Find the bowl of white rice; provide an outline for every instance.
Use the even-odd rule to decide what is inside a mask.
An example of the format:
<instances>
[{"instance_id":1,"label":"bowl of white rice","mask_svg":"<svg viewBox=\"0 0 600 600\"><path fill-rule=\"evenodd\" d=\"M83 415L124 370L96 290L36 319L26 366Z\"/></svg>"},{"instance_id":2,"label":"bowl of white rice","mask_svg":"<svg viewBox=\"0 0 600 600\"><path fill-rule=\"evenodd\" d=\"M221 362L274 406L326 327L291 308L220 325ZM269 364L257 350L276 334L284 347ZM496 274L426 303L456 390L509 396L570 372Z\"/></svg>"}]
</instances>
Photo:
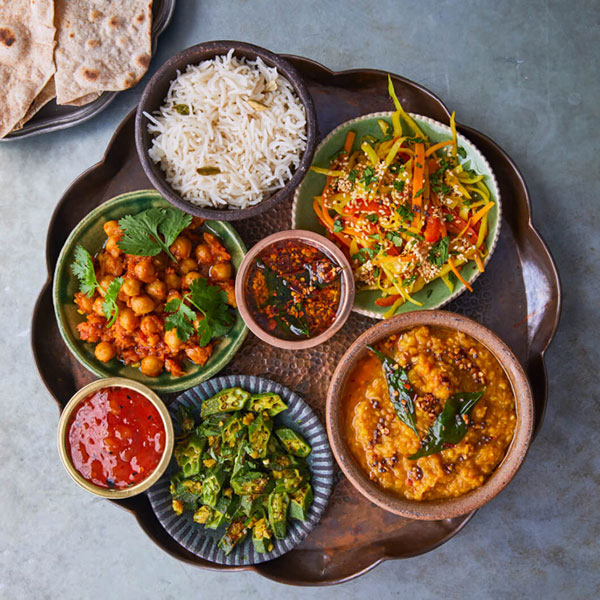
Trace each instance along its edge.
<instances>
[{"instance_id":1,"label":"bowl of white rice","mask_svg":"<svg viewBox=\"0 0 600 600\"><path fill-rule=\"evenodd\" d=\"M154 186L169 202L189 213L214 220L239 220L260 214L291 195L310 167L317 140L317 126L315 108L309 92L295 68L285 59L260 47L235 41L217 41L196 45L175 55L160 68L147 85L137 109L135 128L136 147L143 169Z\"/></svg>"}]
</instances>

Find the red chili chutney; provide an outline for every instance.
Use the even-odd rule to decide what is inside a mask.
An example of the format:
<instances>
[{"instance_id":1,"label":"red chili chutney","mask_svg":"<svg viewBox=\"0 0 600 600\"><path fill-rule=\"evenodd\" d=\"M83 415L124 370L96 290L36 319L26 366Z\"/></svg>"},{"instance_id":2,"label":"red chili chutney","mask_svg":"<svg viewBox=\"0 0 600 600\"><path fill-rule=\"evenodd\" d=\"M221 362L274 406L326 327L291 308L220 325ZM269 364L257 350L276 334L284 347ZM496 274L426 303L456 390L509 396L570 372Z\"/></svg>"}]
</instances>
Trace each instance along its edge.
<instances>
[{"instance_id":1,"label":"red chili chutney","mask_svg":"<svg viewBox=\"0 0 600 600\"><path fill-rule=\"evenodd\" d=\"M156 468L162 456L165 446L165 429L160 414L153 404L143 395L131 389L119 387L106 387L95 392L83 400L70 418L67 429L67 451L76 470L87 480L100 487L122 489L139 483L147 478Z\"/></svg>"}]
</instances>

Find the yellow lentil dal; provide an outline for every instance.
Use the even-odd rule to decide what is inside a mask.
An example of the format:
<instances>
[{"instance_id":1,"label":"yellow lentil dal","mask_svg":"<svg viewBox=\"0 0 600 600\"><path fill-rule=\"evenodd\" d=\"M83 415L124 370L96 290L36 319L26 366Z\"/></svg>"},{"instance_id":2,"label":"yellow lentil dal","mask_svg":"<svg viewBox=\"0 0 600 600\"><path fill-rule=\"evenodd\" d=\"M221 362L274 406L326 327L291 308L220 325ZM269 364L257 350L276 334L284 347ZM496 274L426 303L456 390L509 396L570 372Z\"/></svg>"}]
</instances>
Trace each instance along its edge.
<instances>
[{"instance_id":1,"label":"yellow lentil dal","mask_svg":"<svg viewBox=\"0 0 600 600\"><path fill-rule=\"evenodd\" d=\"M378 346L406 370L415 394L417 437L411 429L399 420L390 401L385 378L379 360L371 353L360 360L349 377L343 393L344 432L353 456L370 478L383 488L411 500L432 500L460 496L482 485L502 460L512 439L516 423L515 403L510 383L500 364L484 346L464 333L442 328L420 326L390 337ZM479 392L485 387L486 391L471 412L465 437L457 444L437 453L414 460L406 458L418 450L420 442L451 395L460 392Z\"/></svg>"}]
</instances>

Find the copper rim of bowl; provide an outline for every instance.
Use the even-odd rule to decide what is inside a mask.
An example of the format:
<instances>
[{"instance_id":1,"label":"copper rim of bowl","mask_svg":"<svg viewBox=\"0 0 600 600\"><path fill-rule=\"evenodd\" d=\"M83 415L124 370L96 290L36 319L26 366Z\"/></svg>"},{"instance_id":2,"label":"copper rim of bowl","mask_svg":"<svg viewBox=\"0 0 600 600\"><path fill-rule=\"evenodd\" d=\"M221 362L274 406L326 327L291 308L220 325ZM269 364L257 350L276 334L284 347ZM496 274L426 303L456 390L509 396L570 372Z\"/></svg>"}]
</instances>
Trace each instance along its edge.
<instances>
[{"instance_id":1,"label":"copper rim of bowl","mask_svg":"<svg viewBox=\"0 0 600 600\"><path fill-rule=\"evenodd\" d=\"M57 439L59 453L64 467L73 480L80 486L89 492L102 497L114 499L121 499L137 495L151 487L159 479L166 469L170 461L174 444L174 433L172 421L166 406L157 394L145 385L130 379L114 377L94 381L77 391L72 397L62 411L59 422ZM93 393L107 387L121 387L131 389L141 394L153 404L160 414L165 430L165 447L161 458L156 468L147 478L135 485L124 489L113 489L99 487L85 479L75 468L72 463L66 445L67 428L70 417L83 400Z\"/></svg>"},{"instance_id":2,"label":"copper rim of bowl","mask_svg":"<svg viewBox=\"0 0 600 600\"><path fill-rule=\"evenodd\" d=\"M331 447L337 462L354 487L364 496L385 510L411 519L436 520L458 517L477 509L496 496L512 479L520 467L528 450L533 431L534 413L533 397L527 377L516 357L504 342L484 326L464 316L445 311L430 310L406 313L379 323L366 331L353 342L340 361L333 375L328 391L326 405L326 425ZM436 326L464 332L485 346L499 362L510 382L515 400L517 421L513 438L502 461L487 480L478 488L456 498L424 501L414 501L403 498L384 490L371 481L355 461L343 438L342 427L341 400L346 379L360 358L367 352L365 345L375 343L389 336L420 325Z\"/></svg>"},{"instance_id":3,"label":"copper rim of bowl","mask_svg":"<svg viewBox=\"0 0 600 600\"><path fill-rule=\"evenodd\" d=\"M243 42L224 40L205 42L185 49L174 55L161 66L148 83L139 102L135 120L135 141L138 156L145 173L155 188L173 205L188 213L209 219L229 221L244 219L258 215L287 198L300 183L311 165L317 142L318 133L316 111L312 97L301 75L291 63L284 58L264 48ZM183 199L168 183L160 166L151 160L148 153L153 136L147 131L145 112L151 113L162 105L171 83L176 78L178 70L182 72L191 64L196 64L227 53L232 48L236 57L244 57L253 60L259 57L270 67L276 67L279 73L289 81L304 108L306 117L306 147L292 176L283 187L257 204L241 209L222 209L210 207L201 207Z\"/></svg>"},{"instance_id":4,"label":"copper rim of bowl","mask_svg":"<svg viewBox=\"0 0 600 600\"><path fill-rule=\"evenodd\" d=\"M340 249L325 237L307 230L286 230L271 235L263 239L250 249L244 258L238 270L235 283L235 296L239 311L248 328L260 339L273 346L285 349L305 349L315 347L332 337L344 324L350 315L354 300L355 286L350 264ZM244 290L249 269L260 252L274 243L287 240L301 241L317 248L335 262L342 267L341 292L340 304L333 324L321 334L313 338L298 341L281 339L266 332L254 319L249 309Z\"/></svg>"}]
</instances>

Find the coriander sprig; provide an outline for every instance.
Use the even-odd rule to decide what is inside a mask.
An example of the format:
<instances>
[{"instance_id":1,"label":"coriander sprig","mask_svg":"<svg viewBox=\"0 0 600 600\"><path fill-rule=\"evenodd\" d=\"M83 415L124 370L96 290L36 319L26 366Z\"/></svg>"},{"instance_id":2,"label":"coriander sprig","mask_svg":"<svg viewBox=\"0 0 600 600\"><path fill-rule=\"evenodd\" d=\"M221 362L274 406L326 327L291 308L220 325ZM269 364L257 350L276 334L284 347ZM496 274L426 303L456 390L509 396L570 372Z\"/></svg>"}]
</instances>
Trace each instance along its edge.
<instances>
[{"instance_id":1,"label":"coriander sprig","mask_svg":"<svg viewBox=\"0 0 600 600\"><path fill-rule=\"evenodd\" d=\"M75 249L75 261L71 264L71 269L74 275L80 280L79 290L91 299L96 290L105 295L102 304L102 309L107 319L108 328L113 326L116 320L118 314L117 297L123 283L123 279L119 277L112 280L105 292L98 282L95 272L93 260L88 251L80 245L77 245Z\"/></svg>"},{"instance_id":2,"label":"coriander sprig","mask_svg":"<svg viewBox=\"0 0 600 600\"><path fill-rule=\"evenodd\" d=\"M204 278L197 278L190 284L190 292L183 295L181 299L177 298L170 300L165 306L165 312L170 313L165 320L165 330L175 329L180 341L185 342L196 332L199 337L199 344L204 347L214 338L225 335L233 325L234 317L228 308L226 292L219 287L210 285ZM196 323L198 315L193 308L200 312L203 318ZM189 302L193 307L188 306L185 302Z\"/></svg>"},{"instance_id":3,"label":"coriander sprig","mask_svg":"<svg viewBox=\"0 0 600 600\"><path fill-rule=\"evenodd\" d=\"M170 251L170 247L181 232L192 223L192 216L178 209L169 207L170 208L151 208L136 215L127 215L119 220L119 226L124 235L118 242L118 246L123 252L140 256L155 256L163 251L175 262L178 262Z\"/></svg>"}]
</instances>

